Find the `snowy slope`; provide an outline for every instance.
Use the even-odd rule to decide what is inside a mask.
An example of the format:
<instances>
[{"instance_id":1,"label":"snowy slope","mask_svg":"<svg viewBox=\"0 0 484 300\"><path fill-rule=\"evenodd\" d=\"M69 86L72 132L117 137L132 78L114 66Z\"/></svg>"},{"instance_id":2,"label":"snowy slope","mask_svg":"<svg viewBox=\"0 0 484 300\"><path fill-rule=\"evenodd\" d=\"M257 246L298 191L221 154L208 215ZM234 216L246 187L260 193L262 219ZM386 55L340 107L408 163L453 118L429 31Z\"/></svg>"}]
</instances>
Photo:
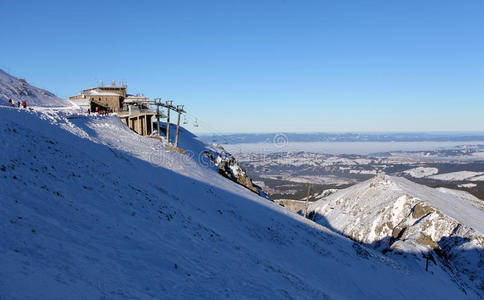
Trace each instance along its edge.
<instances>
[{"instance_id":1,"label":"snowy slope","mask_svg":"<svg viewBox=\"0 0 484 300\"><path fill-rule=\"evenodd\" d=\"M448 181L461 181L468 180L475 181L473 180L479 181L479 176L484 176L484 172L463 171L459 171L457 172L453 172L430 176L431 179L441 180Z\"/></svg>"},{"instance_id":2,"label":"snowy slope","mask_svg":"<svg viewBox=\"0 0 484 300\"><path fill-rule=\"evenodd\" d=\"M422 178L437 174L439 172L438 168L430 167L417 167L415 168L414 168L404 171L404 173L410 176L417 178Z\"/></svg>"},{"instance_id":3,"label":"snowy slope","mask_svg":"<svg viewBox=\"0 0 484 300\"><path fill-rule=\"evenodd\" d=\"M0 108L0 132L3 142L0 147L0 298L11 299L216 299L225 298L372 299L457 299L467 297L445 272L427 273L421 265L404 264L361 246L325 228L286 210L220 175L197 159L168 150L157 140L139 136L129 130L115 117L96 117ZM183 134L181 145L193 145L195 154L200 143Z\"/></svg>"},{"instance_id":4,"label":"snowy slope","mask_svg":"<svg viewBox=\"0 0 484 300\"><path fill-rule=\"evenodd\" d=\"M56 107L71 106L72 104L68 101L64 100L45 90L35 87L12 76L0 69L0 105L9 105L8 100L12 98L15 102L20 101L27 101L27 106Z\"/></svg>"},{"instance_id":5,"label":"snowy slope","mask_svg":"<svg viewBox=\"0 0 484 300\"><path fill-rule=\"evenodd\" d=\"M379 174L374 178L338 192L309 206L310 215L313 220L336 230L355 240L359 241L384 252L403 254L413 253L412 258L421 259L423 254L430 253L436 264L446 270L468 289L472 289L484 297L484 202L466 192L441 188L436 189L417 184L403 178Z\"/></svg>"}]
</instances>

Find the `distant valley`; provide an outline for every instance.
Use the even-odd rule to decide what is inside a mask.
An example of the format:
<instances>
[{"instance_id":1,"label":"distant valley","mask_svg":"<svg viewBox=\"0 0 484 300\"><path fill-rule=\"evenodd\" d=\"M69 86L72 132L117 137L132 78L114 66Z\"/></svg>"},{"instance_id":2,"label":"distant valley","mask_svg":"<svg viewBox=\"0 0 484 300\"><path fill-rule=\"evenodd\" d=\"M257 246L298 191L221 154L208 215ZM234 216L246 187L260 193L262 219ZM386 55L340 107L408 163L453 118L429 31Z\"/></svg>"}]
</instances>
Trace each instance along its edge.
<instances>
[{"instance_id":1,"label":"distant valley","mask_svg":"<svg viewBox=\"0 0 484 300\"><path fill-rule=\"evenodd\" d=\"M387 174L404 177L418 183L433 187L444 187L463 190L467 191L479 198L484 200L484 145L464 145L450 148L427 151L396 151L376 153L367 155L347 154L330 154L303 152L255 153L234 153L242 167L246 169L249 176L275 201L286 199L291 200L305 200L309 183L310 187L310 201L318 200L322 195L326 195L334 189L342 189L373 177L377 174L383 172ZM229 150L231 145L225 145Z\"/></svg>"}]
</instances>

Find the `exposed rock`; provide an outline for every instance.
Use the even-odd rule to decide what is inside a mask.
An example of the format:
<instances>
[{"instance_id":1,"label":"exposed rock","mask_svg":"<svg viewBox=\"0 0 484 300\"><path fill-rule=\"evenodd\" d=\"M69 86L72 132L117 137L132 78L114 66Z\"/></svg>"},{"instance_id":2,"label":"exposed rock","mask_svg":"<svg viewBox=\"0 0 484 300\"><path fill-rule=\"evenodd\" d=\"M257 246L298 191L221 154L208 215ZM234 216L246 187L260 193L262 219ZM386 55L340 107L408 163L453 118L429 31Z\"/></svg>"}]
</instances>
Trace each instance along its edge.
<instances>
[{"instance_id":1,"label":"exposed rock","mask_svg":"<svg viewBox=\"0 0 484 300\"><path fill-rule=\"evenodd\" d=\"M484 236L484 202L465 192L431 188L414 183L406 179L379 174L374 178L338 192L311 204L309 208L310 218L339 232L358 242L364 243L389 255L396 254L414 258L418 261L423 260L425 264L432 260L446 272L451 272L459 285L466 289L472 288L484 298Z\"/></svg>"},{"instance_id":2,"label":"exposed rock","mask_svg":"<svg viewBox=\"0 0 484 300\"><path fill-rule=\"evenodd\" d=\"M280 199L274 200L276 203L294 212L297 212L302 211L302 215L304 212L301 210L304 210L306 203L306 201L302 200L281 199Z\"/></svg>"},{"instance_id":3,"label":"exposed rock","mask_svg":"<svg viewBox=\"0 0 484 300\"><path fill-rule=\"evenodd\" d=\"M420 204L415 205L415 206L412 211L412 214L413 218L418 219L419 219L429 214L434 211L431 207L418 203Z\"/></svg>"},{"instance_id":4,"label":"exposed rock","mask_svg":"<svg viewBox=\"0 0 484 300\"><path fill-rule=\"evenodd\" d=\"M263 192L261 188L253 183L252 179L248 176L246 172L238 163L234 157L220 146L217 146L217 151L205 152L205 154L218 168L219 173L225 177L245 187L255 193L261 196L270 200L268 196Z\"/></svg>"}]
</instances>

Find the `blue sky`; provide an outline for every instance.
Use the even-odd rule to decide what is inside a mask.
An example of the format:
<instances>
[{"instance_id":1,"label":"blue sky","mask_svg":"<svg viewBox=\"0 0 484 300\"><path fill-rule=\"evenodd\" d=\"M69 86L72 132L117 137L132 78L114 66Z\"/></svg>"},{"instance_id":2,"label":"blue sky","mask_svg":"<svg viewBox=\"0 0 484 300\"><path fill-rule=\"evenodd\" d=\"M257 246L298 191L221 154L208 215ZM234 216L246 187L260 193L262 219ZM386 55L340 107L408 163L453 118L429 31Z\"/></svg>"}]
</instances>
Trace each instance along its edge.
<instances>
[{"instance_id":1,"label":"blue sky","mask_svg":"<svg viewBox=\"0 0 484 300\"><path fill-rule=\"evenodd\" d=\"M484 131L484 1L175 1L36 1L0 0L2 39L0 50L0 68L16 76L25 77L30 83L47 89L65 98L84 88L95 85L97 79L127 81L131 93L143 93L147 96L173 100L178 104L185 104L190 119L199 118L199 131L219 133L223 132L410 131Z\"/></svg>"}]
</instances>

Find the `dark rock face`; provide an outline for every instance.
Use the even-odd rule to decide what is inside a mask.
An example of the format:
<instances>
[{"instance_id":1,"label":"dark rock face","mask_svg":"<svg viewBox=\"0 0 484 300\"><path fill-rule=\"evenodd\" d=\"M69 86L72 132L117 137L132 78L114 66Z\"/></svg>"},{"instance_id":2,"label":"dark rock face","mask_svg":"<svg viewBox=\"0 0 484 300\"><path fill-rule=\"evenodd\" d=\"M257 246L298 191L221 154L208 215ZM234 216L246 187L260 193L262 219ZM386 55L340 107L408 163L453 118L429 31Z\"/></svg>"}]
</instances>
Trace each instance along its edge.
<instances>
[{"instance_id":1,"label":"dark rock face","mask_svg":"<svg viewBox=\"0 0 484 300\"><path fill-rule=\"evenodd\" d=\"M220 146L217 147L220 152L206 152L205 154L214 164L218 168L218 172L223 176L245 187L255 193L269 200L270 200L268 196L263 192L261 188L253 183L251 178L247 174L245 170L241 168L236 160L231 154L227 152Z\"/></svg>"},{"instance_id":2,"label":"dark rock face","mask_svg":"<svg viewBox=\"0 0 484 300\"><path fill-rule=\"evenodd\" d=\"M255 187L251 179L246 175L245 171L237 174L234 174L234 172L232 168L238 166L232 156L229 161L222 161L219 165L219 173L228 178L244 186L250 190L254 192L258 193L258 191Z\"/></svg>"}]
</instances>

